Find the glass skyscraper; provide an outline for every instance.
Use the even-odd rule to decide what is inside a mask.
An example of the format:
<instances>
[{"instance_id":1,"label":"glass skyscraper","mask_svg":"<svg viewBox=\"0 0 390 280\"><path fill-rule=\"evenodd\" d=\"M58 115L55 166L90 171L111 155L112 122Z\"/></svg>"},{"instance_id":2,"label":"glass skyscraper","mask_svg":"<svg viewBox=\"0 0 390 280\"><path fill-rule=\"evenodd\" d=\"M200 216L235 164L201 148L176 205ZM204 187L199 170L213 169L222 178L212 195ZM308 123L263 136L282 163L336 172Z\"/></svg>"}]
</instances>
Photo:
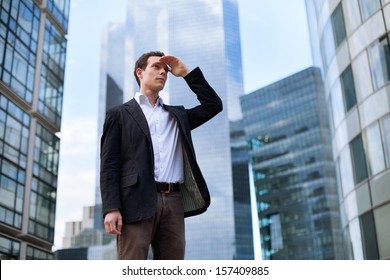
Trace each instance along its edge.
<instances>
[{"instance_id":1,"label":"glass skyscraper","mask_svg":"<svg viewBox=\"0 0 390 280\"><path fill-rule=\"evenodd\" d=\"M138 89L132 72L135 61L141 54L153 50L160 50L166 53L180 57L190 68L200 67L206 78L223 100L224 110L209 122L193 131L192 134L198 161L210 190L211 198L211 206L205 214L186 219L186 259L241 259L253 255L252 238L237 238L236 229L247 221L238 219L240 215L250 216L250 207L235 208L235 204L230 136L230 122L241 118L239 97L243 92L240 39L237 0L212 0L208 1L198 0L189 1L175 0L160 1L156 0L142 1L128 0L127 17L125 25L126 33L124 55L125 62L123 84L119 83L124 95L123 102L129 100ZM196 98L182 79L171 76L162 94L164 101L173 105L179 104L189 107L198 105ZM237 250L241 245L247 250ZM238 188L250 188L241 184ZM102 110L98 113L103 115L106 111ZM110 91L105 94L110 97ZM242 200L245 204L250 201ZM238 215L235 211L243 212ZM241 226L248 228L248 225Z\"/></svg>"},{"instance_id":2,"label":"glass skyscraper","mask_svg":"<svg viewBox=\"0 0 390 280\"><path fill-rule=\"evenodd\" d=\"M232 161L233 183L234 207L234 212L236 240L236 256L240 259L255 259L254 250L254 236L252 224L252 210L250 188L250 175L248 168L249 158L248 147L242 119L237 121L230 122L230 132Z\"/></svg>"},{"instance_id":3,"label":"glass skyscraper","mask_svg":"<svg viewBox=\"0 0 390 280\"><path fill-rule=\"evenodd\" d=\"M98 136L102 135L105 116L105 112L109 109L126 101L124 98L124 76L130 76L130 67L125 67L125 62L124 58L125 54L125 28L124 23L111 23L102 31L102 35L100 55L100 77L98 107ZM99 184L97 184L95 192L95 203L96 213L95 217L101 217L102 215L100 188ZM100 154L98 151L97 156L97 170L100 170ZM100 223L94 225L97 227L103 229L102 221L100 218ZM99 182L99 172L96 172L96 182Z\"/></svg>"},{"instance_id":4,"label":"glass skyscraper","mask_svg":"<svg viewBox=\"0 0 390 280\"><path fill-rule=\"evenodd\" d=\"M70 0L48 0L44 1L22 0L0 0L0 259L53 259L51 251L54 240L54 232L59 152L60 140L55 134L60 131L66 49L67 42L65 36L67 34Z\"/></svg>"},{"instance_id":5,"label":"glass skyscraper","mask_svg":"<svg viewBox=\"0 0 390 280\"><path fill-rule=\"evenodd\" d=\"M241 102L245 132L249 147L249 154L255 188L259 221L262 255L262 259L342 259L342 244L338 198L335 172L332 156L328 117L325 105L321 75L319 68L312 67L241 97Z\"/></svg>"},{"instance_id":6,"label":"glass skyscraper","mask_svg":"<svg viewBox=\"0 0 390 280\"><path fill-rule=\"evenodd\" d=\"M342 216L342 224L346 247L347 258L358 259L390 259L390 100L390 0L322 1L306 0L306 4L312 44L314 62L321 67L325 86L325 98L331 117L331 134L333 146L333 157L336 164Z\"/></svg>"}]
</instances>

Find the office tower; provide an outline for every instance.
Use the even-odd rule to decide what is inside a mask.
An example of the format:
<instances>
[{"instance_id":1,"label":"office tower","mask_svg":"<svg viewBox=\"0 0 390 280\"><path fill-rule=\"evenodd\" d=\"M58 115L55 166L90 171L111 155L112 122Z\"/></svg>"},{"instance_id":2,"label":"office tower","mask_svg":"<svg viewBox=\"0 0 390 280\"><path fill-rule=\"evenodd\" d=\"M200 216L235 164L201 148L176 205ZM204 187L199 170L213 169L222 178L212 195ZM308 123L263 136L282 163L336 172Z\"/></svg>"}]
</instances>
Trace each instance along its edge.
<instances>
[{"instance_id":1,"label":"office tower","mask_svg":"<svg viewBox=\"0 0 390 280\"><path fill-rule=\"evenodd\" d=\"M67 33L70 1L48 0L41 1L23 0L0 0L0 143L0 259L53 259L51 251L54 240L54 233L59 151L60 140L55 134L60 131L66 49L67 42L65 37Z\"/></svg>"},{"instance_id":2,"label":"office tower","mask_svg":"<svg viewBox=\"0 0 390 280\"><path fill-rule=\"evenodd\" d=\"M338 199L334 166L332 159L331 144L329 135L328 118L325 105L320 69L311 67L251 93L240 98L243 114L243 121L245 132L250 148L249 154L252 167L256 195L259 220L262 255L262 259L341 259L341 236Z\"/></svg>"},{"instance_id":3,"label":"office tower","mask_svg":"<svg viewBox=\"0 0 390 280\"><path fill-rule=\"evenodd\" d=\"M65 235L63 241L62 248L67 249L65 248L87 247L90 245L96 245L96 236L91 236L91 235L83 234L83 232L93 229L94 223L94 206L87 206L83 208L83 216L82 220L78 221L72 221L66 223L65 231Z\"/></svg>"},{"instance_id":4,"label":"office tower","mask_svg":"<svg viewBox=\"0 0 390 280\"><path fill-rule=\"evenodd\" d=\"M236 223L235 216L230 143L230 121L238 120L241 116L239 101L239 95L243 93L240 40L237 2L232 0L190 1L169 0L165 1L139 1L129 0L127 9L124 80L124 101L130 100L138 89L132 72L135 61L141 54L153 50L160 50L179 57L191 68L199 66L210 84L214 87L224 103L224 111L209 122L193 131L193 139L198 161L209 187L211 195L211 206L205 214L186 219L186 259L223 259L244 258L237 251L238 246L235 229ZM181 104L188 108L199 104L196 98L182 79L171 76L162 94L164 101L172 105Z\"/></svg>"},{"instance_id":5,"label":"office tower","mask_svg":"<svg viewBox=\"0 0 390 280\"><path fill-rule=\"evenodd\" d=\"M79 221L72 221L66 223L65 235L63 239L62 249L58 250L54 252L54 259L63 260L89 260L116 259L116 241L115 236L107 234L105 232L102 228L96 225L96 221L102 221L101 208L100 206L100 212L95 209L96 206L87 206L83 208L83 218ZM97 213L98 217L95 216Z\"/></svg>"},{"instance_id":6,"label":"office tower","mask_svg":"<svg viewBox=\"0 0 390 280\"><path fill-rule=\"evenodd\" d=\"M342 224L346 247L347 258L358 259L390 259L390 251L390 142L390 52L389 47L390 33L390 0L325 1L312 1L306 0L306 4L311 36L314 62L321 67L324 81L326 102L331 116L331 132L333 147L333 158L336 164L342 216Z\"/></svg>"},{"instance_id":7,"label":"office tower","mask_svg":"<svg viewBox=\"0 0 390 280\"><path fill-rule=\"evenodd\" d=\"M125 56L125 27L123 23L110 23L102 32L101 50L100 61L100 77L99 94L98 123L99 135L103 134L102 133L105 116L105 112L109 109L124 102L124 79L133 76L130 72L131 67L129 66L125 67L124 54ZM96 193L95 201L101 202L99 190Z\"/></svg>"},{"instance_id":8,"label":"office tower","mask_svg":"<svg viewBox=\"0 0 390 280\"><path fill-rule=\"evenodd\" d=\"M127 101L124 96L124 87L125 77L131 76L130 67L125 67L125 27L123 23L110 23L102 32L100 67L100 78L98 106L98 133L99 137L102 135L105 116L105 112L109 109L126 101ZM104 230L102 215L102 206L101 202L99 178L100 164L100 145L98 145L96 181L97 183L95 191L95 221L94 228Z\"/></svg>"},{"instance_id":9,"label":"office tower","mask_svg":"<svg viewBox=\"0 0 390 280\"><path fill-rule=\"evenodd\" d=\"M234 212L236 240L236 256L240 259L254 259L254 237L252 225L252 210L250 188L250 179L248 167L249 160L248 147L246 139L245 132L242 119L237 121L230 122L230 136L231 142L232 164L233 184L234 206Z\"/></svg>"}]
</instances>

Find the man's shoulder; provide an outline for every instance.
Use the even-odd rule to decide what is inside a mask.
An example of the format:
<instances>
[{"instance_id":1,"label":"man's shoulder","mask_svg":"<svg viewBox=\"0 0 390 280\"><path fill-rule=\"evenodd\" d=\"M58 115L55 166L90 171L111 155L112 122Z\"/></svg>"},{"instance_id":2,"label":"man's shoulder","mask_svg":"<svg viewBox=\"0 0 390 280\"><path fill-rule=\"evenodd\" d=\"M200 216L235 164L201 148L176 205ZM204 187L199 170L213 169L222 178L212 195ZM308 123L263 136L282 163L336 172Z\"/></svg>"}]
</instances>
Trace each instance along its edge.
<instances>
[{"instance_id":1,"label":"man's shoulder","mask_svg":"<svg viewBox=\"0 0 390 280\"><path fill-rule=\"evenodd\" d=\"M185 112L186 110L184 106L182 105L170 105L164 104L164 107L167 111L172 112Z\"/></svg>"},{"instance_id":2,"label":"man's shoulder","mask_svg":"<svg viewBox=\"0 0 390 280\"><path fill-rule=\"evenodd\" d=\"M117 105L113 106L106 111L109 112L117 112L122 111L126 108L131 107L134 101L135 103L137 102L133 99L130 100L122 104Z\"/></svg>"},{"instance_id":3,"label":"man's shoulder","mask_svg":"<svg viewBox=\"0 0 390 280\"><path fill-rule=\"evenodd\" d=\"M170 108L181 110L185 109L186 108L182 105L171 105L165 104L163 105L167 108L169 108L172 109Z\"/></svg>"}]
</instances>

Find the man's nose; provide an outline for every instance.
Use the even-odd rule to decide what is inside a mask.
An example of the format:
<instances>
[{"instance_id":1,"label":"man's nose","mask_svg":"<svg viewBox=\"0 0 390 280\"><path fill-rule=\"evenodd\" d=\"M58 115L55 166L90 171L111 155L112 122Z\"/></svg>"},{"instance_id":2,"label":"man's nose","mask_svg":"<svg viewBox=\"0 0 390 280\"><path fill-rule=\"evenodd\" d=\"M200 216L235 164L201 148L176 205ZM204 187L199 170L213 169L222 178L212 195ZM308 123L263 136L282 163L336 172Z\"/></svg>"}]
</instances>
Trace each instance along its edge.
<instances>
[{"instance_id":1,"label":"man's nose","mask_svg":"<svg viewBox=\"0 0 390 280\"><path fill-rule=\"evenodd\" d=\"M166 70L168 69L162 68L160 70L160 74L162 74L166 75L168 71Z\"/></svg>"}]
</instances>

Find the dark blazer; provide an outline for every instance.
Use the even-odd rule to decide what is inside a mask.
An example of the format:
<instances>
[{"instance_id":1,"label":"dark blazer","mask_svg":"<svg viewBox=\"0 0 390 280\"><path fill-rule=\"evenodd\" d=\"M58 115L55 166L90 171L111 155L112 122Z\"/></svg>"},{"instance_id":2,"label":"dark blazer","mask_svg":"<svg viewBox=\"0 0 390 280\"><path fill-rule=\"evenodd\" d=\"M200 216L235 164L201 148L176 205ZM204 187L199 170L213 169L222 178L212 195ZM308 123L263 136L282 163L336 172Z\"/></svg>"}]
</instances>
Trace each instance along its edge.
<instances>
[{"instance_id":1,"label":"dark blazer","mask_svg":"<svg viewBox=\"0 0 390 280\"><path fill-rule=\"evenodd\" d=\"M154 162L152 142L147 121L137 101L133 98L126 103L115 107L107 111L101 139L100 168L100 184L103 207L103 215L114 209L119 209L122 215L123 223L129 223L149 218L155 214L157 195L154 178ZM205 79L200 69L196 68L183 78L190 88L196 95L201 105L186 110L183 106L172 106L164 105L165 109L173 115L177 121L181 135L184 158L184 187L180 189L182 196L185 213L185 217L196 215L205 212L210 204L210 196L205 180L197 163L191 135L191 130L203 124L222 111L222 101Z\"/></svg>"}]
</instances>

